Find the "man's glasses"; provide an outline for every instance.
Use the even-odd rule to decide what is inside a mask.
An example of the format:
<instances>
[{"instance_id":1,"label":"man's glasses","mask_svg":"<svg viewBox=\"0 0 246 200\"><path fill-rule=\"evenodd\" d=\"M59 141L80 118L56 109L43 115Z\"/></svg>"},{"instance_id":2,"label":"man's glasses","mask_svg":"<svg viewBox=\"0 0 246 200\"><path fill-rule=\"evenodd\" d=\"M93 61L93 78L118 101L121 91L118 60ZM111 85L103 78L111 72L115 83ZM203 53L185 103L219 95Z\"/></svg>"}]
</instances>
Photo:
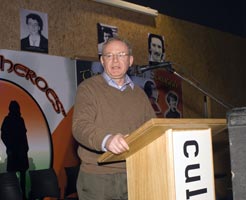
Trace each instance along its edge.
<instances>
[{"instance_id":1,"label":"man's glasses","mask_svg":"<svg viewBox=\"0 0 246 200\"><path fill-rule=\"evenodd\" d=\"M110 60L111 60L115 57L120 60L124 60L128 55L129 57L129 54L125 52L120 52L115 54L111 53L104 54L102 55L105 59Z\"/></svg>"}]
</instances>

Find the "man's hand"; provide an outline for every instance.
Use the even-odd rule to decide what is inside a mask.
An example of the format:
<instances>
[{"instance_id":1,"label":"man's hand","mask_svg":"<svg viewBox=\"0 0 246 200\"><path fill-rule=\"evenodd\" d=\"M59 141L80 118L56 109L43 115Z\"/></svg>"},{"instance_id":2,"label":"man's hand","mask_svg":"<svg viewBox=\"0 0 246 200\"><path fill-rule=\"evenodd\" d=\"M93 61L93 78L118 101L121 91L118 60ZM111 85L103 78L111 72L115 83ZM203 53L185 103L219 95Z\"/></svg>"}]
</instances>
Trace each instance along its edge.
<instances>
[{"instance_id":1,"label":"man's hand","mask_svg":"<svg viewBox=\"0 0 246 200\"><path fill-rule=\"evenodd\" d=\"M129 150L129 147L125 140L125 136L121 134L117 134L115 135L111 135L108 139L105 146L107 150L115 154L119 154Z\"/></svg>"}]
</instances>

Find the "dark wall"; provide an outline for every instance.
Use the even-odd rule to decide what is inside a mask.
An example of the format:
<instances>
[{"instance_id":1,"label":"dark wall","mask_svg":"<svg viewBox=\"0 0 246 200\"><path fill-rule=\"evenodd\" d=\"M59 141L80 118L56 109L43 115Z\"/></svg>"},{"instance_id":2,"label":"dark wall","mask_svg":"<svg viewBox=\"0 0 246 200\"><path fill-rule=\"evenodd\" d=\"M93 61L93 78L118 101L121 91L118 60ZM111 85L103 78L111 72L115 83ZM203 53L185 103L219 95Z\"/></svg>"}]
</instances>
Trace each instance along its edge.
<instances>
[{"instance_id":1,"label":"dark wall","mask_svg":"<svg viewBox=\"0 0 246 200\"><path fill-rule=\"evenodd\" d=\"M211 0L205 0L201 1L193 0L186 1L172 0L151 0L153 1L145 0L128 0L126 1L157 9L161 13L174 17L192 22L203 25L223 31L231 33L242 37L246 37L246 0L234 0L236 1L228 0L221 1Z\"/></svg>"}]
</instances>

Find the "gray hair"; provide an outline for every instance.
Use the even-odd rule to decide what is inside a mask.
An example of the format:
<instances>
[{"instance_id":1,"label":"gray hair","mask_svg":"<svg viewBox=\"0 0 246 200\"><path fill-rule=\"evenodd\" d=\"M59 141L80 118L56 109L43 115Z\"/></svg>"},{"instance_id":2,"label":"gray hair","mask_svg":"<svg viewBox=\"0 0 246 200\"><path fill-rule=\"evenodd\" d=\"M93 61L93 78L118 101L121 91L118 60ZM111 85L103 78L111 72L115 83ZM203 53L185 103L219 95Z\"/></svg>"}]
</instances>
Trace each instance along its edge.
<instances>
[{"instance_id":1,"label":"gray hair","mask_svg":"<svg viewBox=\"0 0 246 200\"><path fill-rule=\"evenodd\" d=\"M102 54L103 54L105 47L110 43L114 41L120 41L127 45L129 55L132 55L132 47L128 41L124 39L117 36L116 36L109 38L103 45L102 50Z\"/></svg>"}]
</instances>

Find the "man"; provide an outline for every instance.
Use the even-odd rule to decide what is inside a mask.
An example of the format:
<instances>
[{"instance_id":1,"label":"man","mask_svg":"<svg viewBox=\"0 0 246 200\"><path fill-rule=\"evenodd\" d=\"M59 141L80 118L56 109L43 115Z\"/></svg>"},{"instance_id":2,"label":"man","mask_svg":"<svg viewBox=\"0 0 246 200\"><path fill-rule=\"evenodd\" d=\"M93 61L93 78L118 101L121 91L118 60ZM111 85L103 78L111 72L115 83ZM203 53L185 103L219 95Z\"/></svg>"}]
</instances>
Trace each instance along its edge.
<instances>
[{"instance_id":1,"label":"man","mask_svg":"<svg viewBox=\"0 0 246 200\"><path fill-rule=\"evenodd\" d=\"M129 44L122 39L113 37L108 40L103 46L102 55L100 58L104 71L101 75L97 75L83 81L78 87L75 101L72 127L74 137L81 144L78 148L78 154L81 160L81 165L77 183L77 189L80 200L100 200L119 199L124 200L128 199L127 194L127 190L126 169L125 162L112 163L108 164L100 165L97 162L98 157L105 151L109 151L115 154L119 154L129 150L129 147L124 138L150 119L155 117L154 111L144 91L139 87L135 85L126 73L133 62L132 50Z\"/></svg>"},{"instance_id":2,"label":"man","mask_svg":"<svg viewBox=\"0 0 246 200\"><path fill-rule=\"evenodd\" d=\"M158 90L157 90L155 82L151 80L147 80L144 85L144 90L149 99L149 101L150 101L153 108L156 114L157 116L157 114L161 114L162 111L158 103Z\"/></svg>"},{"instance_id":3,"label":"man","mask_svg":"<svg viewBox=\"0 0 246 200\"><path fill-rule=\"evenodd\" d=\"M168 103L168 107L169 107L167 111L165 112L164 117L169 118L180 118L181 116L181 115L177 108L178 104L178 96L172 91L170 91L166 96L166 102Z\"/></svg>"},{"instance_id":4,"label":"man","mask_svg":"<svg viewBox=\"0 0 246 200\"><path fill-rule=\"evenodd\" d=\"M153 34L149 34L148 40L149 52L149 61L153 63L159 63L164 61L164 53L165 51L164 46L164 42L162 37L158 35Z\"/></svg>"},{"instance_id":5,"label":"man","mask_svg":"<svg viewBox=\"0 0 246 200\"><path fill-rule=\"evenodd\" d=\"M29 35L21 40L21 50L32 51L44 53L48 53L48 41L42 34L43 26L43 22L40 16L36 14L32 13L26 16L26 23L29 31Z\"/></svg>"},{"instance_id":6,"label":"man","mask_svg":"<svg viewBox=\"0 0 246 200\"><path fill-rule=\"evenodd\" d=\"M99 27L100 31L98 32L99 36L98 34L99 39L98 48L98 54L101 55L102 53L102 48L105 43L109 38L113 37L113 32L111 28L110 27L106 27L100 26L100 29Z\"/></svg>"}]
</instances>

